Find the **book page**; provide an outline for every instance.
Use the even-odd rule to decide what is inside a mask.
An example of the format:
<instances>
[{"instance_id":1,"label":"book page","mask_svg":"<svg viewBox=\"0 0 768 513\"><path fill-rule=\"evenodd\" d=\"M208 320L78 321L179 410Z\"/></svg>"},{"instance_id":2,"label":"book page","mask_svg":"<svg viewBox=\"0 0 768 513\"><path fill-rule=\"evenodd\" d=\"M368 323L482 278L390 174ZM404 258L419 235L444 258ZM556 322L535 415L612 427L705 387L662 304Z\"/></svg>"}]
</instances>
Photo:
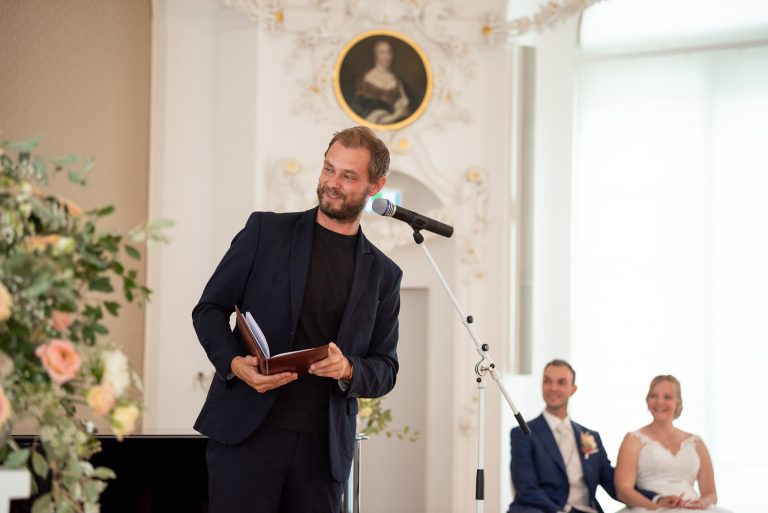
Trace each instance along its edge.
<instances>
[{"instance_id":1,"label":"book page","mask_svg":"<svg viewBox=\"0 0 768 513\"><path fill-rule=\"evenodd\" d=\"M250 313L251 312L245 312L245 319L249 329L254 336L262 351L266 358L270 358L270 353L268 344L264 335L257 323Z\"/></svg>"},{"instance_id":2,"label":"book page","mask_svg":"<svg viewBox=\"0 0 768 513\"><path fill-rule=\"evenodd\" d=\"M308 348L306 349L305 349L290 351L278 354L275 358L282 357L280 356L285 356L300 353L309 352L319 348Z\"/></svg>"}]
</instances>

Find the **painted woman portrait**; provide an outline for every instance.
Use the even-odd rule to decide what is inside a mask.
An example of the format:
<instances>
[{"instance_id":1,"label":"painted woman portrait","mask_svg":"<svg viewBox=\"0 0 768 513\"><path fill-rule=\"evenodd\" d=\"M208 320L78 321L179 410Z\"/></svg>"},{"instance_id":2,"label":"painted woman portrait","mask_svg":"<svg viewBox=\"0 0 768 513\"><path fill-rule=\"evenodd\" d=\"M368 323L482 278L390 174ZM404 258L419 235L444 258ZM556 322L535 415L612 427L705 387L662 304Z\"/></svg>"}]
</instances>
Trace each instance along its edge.
<instances>
[{"instance_id":1,"label":"painted woman portrait","mask_svg":"<svg viewBox=\"0 0 768 513\"><path fill-rule=\"evenodd\" d=\"M373 128L386 129L400 128L416 119L424 109L431 86L431 79L426 60L417 48L403 36L391 32L377 31L364 34L351 42L340 57L337 75L337 95L342 106L354 119Z\"/></svg>"}]
</instances>

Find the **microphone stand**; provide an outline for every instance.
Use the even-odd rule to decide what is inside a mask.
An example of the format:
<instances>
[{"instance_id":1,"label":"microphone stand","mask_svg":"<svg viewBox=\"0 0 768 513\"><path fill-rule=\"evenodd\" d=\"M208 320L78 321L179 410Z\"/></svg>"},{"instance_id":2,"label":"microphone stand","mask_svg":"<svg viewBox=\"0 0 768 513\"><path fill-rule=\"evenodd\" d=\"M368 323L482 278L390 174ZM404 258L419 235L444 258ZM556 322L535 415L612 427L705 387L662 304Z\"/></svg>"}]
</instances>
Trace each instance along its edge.
<instances>
[{"instance_id":1,"label":"microphone stand","mask_svg":"<svg viewBox=\"0 0 768 513\"><path fill-rule=\"evenodd\" d=\"M479 394L478 429L478 449L477 456L478 462L476 474L476 513L483 513L485 480L484 475L484 443L485 377L489 374L494 380L510 407L522 431L528 436L530 431L522 415L516 407L503 382L489 354L489 348L488 344L481 343L472 326L473 317L464 314L450 287L439 269L430 252L420 231L423 227L417 218L410 224L414 231L413 236L415 242L423 251L442 284L462 322L470 335L481 358L475 365L476 380Z\"/></svg>"}]
</instances>

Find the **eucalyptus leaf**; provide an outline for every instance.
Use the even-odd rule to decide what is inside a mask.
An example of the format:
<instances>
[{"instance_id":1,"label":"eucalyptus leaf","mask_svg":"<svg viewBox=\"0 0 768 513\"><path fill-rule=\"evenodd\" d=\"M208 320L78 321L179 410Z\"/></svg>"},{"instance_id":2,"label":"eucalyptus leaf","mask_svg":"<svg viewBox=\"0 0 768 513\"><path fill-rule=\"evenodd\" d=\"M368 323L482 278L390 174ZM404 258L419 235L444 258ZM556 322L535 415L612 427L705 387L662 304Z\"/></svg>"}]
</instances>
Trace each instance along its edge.
<instances>
[{"instance_id":1,"label":"eucalyptus leaf","mask_svg":"<svg viewBox=\"0 0 768 513\"><path fill-rule=\"evenodd\" d=\"M95 480L90 480L83 485L83 491L86 501L94 503L98 501L100 495L105 488L105 484L101 481Z\"/></svg>"},{"instance_id":2,"label":"eucalyptus leaf","mask_svg":"<svg viewBox=\"0 0 768 513\"><path fill-rule=\"evenodd\" d=\"M46 493L38 498L33 504L31 511L31 513L53 513L54 507L52 502L50 493Z\"/></svg>"},{"instance_id":3,"label":"eucalyptus leaf","mask_svg":"<svg viewBox=\"0 0 768 513\"><path fill-rule=\"evenodd\" d=\"M84 471L81 463L77 458L71 457L68 461L66 468L66 473L73 478L78 478L84 476Z\"/></svg>"},{"instance_id":4,"label":"eucalyptus leaf","mask_svg":"<svg viewBox=\"0 0 768 513\"><path fill-rule=\"evenodd\" d=\"M93 472L92 477L99 479L105 480L110 479L116 479L116 474L111 468L103 467L96 467Z\"/></svg>"},{"instance_id":5,"label":"eucalyptus leaf","mask_svg":"<svg viewBox=\"0 0 768 513\"><path fill-rule=\"evenodd\" d=\"M132 246L128 245L125 245L124 248L129 257L135 260L140 260L141 256L138 250Z\"/></svg>"},{"instance_id":6,"label":"eucalyptus leaf","mask_svg":"<svg viewBox=\"0 0 768 513\"><path fill-rule=\"evenodd\" d=\"M79 157L75 154L66 154L68 155L63 155L51 157L50 160L52 163L60 167L69 166L73 165L78 162Z\"/></svg>"},{"instance_id":7,"label":"eucalyptus leaf","mask_svg":"<svg viewBox=\"0 0 768 513\"><path fill-rule=\"evenodd\" d=\"M103 312L100 306L86 305L83 314L87 317L94 320L99 320L103 318Z\"/></svg>"},{"instance_id":8,"label":"eucalyptus leaf","mask_svg":"<svg viewBox=\"0 0 768 513\"><path fill-rule=\"evenodd\" d=\"M4 141L0 146L6 147L10 149L15 150L22 152L28 153L34 149L39 145L40 141L40 136L39 136L25 140L19 141Z\"/></svg>"},{"instance_id":9,"label":"eucalyptus leaf","mask_svg":"<svg viewBox=\"0 0 768 513\"><path fill-rule=\"evenodd\" d=\"M146 227L143 225L135 227L128 232L128 237L131 242L138 243L142 243L147 240L148 234Z\"/></svg>"},{"instance_id":10,"label":"eucalyptus leaf","mask_svg":"<svg viewBox=\"0 0 768 513\"><path fill-rule=\"evenodd\" d=\"M44 295L53 286L53 278L47 274L39 274L36 278L23 292L23 295L28 298L35 298Z\"/></svg>"},{"instance_id":11,"label":"eucalyptus leaf","mask_svg":"<svg viewBox=\"0 0 768 513\"><path fill-rule=\"evenodd\" d=\"M100 324L94 324L93 327L94 332L101 335L105 335L109 333L109 331L104 325Z\"/></svg>"},{"instance_id":12,"label":"eucalyptus leaf","mask_svg":"<svg viewBox=\"0 0 768 513\"><path fill-rule=\"evenodd\" d=\"M148 224L148 228L150 231L166 229L175 226L175 222L171 219L165 218L161 218L153 221Z\"/></svg>"},{"instance_id":13,"label":"eucalyptus leaf","mask_svg":"<svg viewBox=\"0 0 768 513\"><path fill-rule=\"evenodd\" d=\"M104 217L110 215L115 212L115 207L111 205L98 209L94 210L88 212L88 214L92 214L96 216L97 217Z\"/></svg>"},{"instance_id":14,"label":"eucalyptus leaf","mask_svg":"<svg viewBox=\"0 0 768 513\"><path fill-rule=\"evenodd\" d=\"M103 270L107 269L111 264L107 261L102 259L98 256L91 253L83 253L81 256L81 260L91 266L99 270Z\"/></svg>"},{"instance_id":15,"label":"eucalyptus leaf","mask_svg":"<svg viewBox=\"0 0 768 513\"><path fill-rule=\"evenodd\" d=\"M71 502L67 500L60 502L59 506L55 509L55 513L75 513L76 510L74 508Z\"/></svg>"},{"instance_id":16,"label":"eucalyptus leaf","mask_svg":"<svg viewBox=\"0 0 768 513\"><path fill-rule=\"evenodd\" d=\"M83 166L83 170L85 173L89 173L94 167L95 163L95 157L93 156L89 156L85 161Z\"/></svg>"},{"instance_id":17,"label":"eucalyptus leaf","mask_svg":"<svg viewBox=\"0 0 768 513\"><path fill-rule=\"evenodd\" d=\"M99 277L89 282L89 290L105 292L112 292L114 289L108 277Z\"/></svg>"},{"instance_id":18,"label":"eucalyptus leaf","mask_svg":"<svg viewBox=\"0 0 768 513\"><path fill-rule=\"evenodd\" d=\"M35 175L38 179L44 183L47 183L48 179L48 169L45 161L39 158L35 158L33 162L33 166L35 171Z\"/></svg>"},{"instance_id":19,"label":"eucalyptus leaf","mask_svg":"<svg viewBox=\"0 0 768 513\"><path fill-rule=\"evenodd\" d=\"M31 453L32 463L32 467L35 473L40 477L44 479L47 477L49 470L48 462L46 460L38 451L34 451Z\"/></svg>"},{"instance_id":20,"label":"eucalyptus leaf","mask_svg":"<svg viewBox=\"0 0 768 513\"><path fill-rule=\"evenodd\" d=\"M67 175L70 182L79 185L84 186L88 183L86 178L79 173L75 171L70 170Z\"/></svg>"},{"instance_id":21,"label":"eucalyptus leaf","mask_svg":"<svg viewBox=\"0 0 768 513\"><path fill-rule=\"evenodd\" d=\"M17 450L8 455L5 461L4 460L4 465L6 468L15 469L25 466L29 458L30 452L28 448Z\"/></svg>"},{"instance_id":22,"label":"eucalyptus leaf","mask_svg":"<svg viewBox=\"0 0 768 513\"><path fill-rule=\"evenodd\" d=\"M119 308L121 307L120 303L108 301L107 301L103 303L106 310L113 316L117 316L118 314Z\"/></svg>"},{"instance_id":23,"label":"eucalyptus leaf","mask_svg":"<svg viewBox=\"0 0 768 513\"><path fill-rule=\"evenodd\" d=\"M156 242L164 243L168 243L170 242L170 238L164 234L159 232L151 232L150 235L148 243L158 243Z\"/></svg>"}]
</instances>

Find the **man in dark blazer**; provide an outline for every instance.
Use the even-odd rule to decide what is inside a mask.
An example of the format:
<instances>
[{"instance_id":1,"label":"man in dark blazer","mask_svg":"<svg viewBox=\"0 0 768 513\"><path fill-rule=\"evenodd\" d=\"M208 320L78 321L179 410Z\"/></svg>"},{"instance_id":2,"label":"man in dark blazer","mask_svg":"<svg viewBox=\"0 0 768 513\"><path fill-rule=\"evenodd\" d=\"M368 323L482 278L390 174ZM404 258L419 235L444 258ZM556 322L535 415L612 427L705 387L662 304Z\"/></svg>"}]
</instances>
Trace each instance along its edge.
<instances>
[{"instance_id":1,"label":"man in dark blazer","mask_svg":"<svg viewBox=\"0 0 768 513\"><path fill-rule=\"evenodd\" d=\"M201 343L216 372L194 429L208 436L209 501L211 513L339 512L342 483L348 478L353 454L358 397L380 397L394 388L398 367L397 354L401 270L365 238L359 226L365 202L385 185L390 155L384 143L365 127L356 127L336 132L327 149L317 188L319 207L305 212L279 214L262 212L252 214L211 277L193 314L193 323ZM264 333L272 355L331 343L329 357L310 366L310 374L299 378L294 372L265 376L258 372L255 358L247 355L238 333L230 328L230 317L236 304L242 312L250 312Z\"/></svg>"},{"instance_id":2,"label":"man in dark blazer","mask_svg":"<svg viewBox=\"0 0 768 513\"><path fill-rule=\"evenodd\" d=\"M514 428L511 433L512 462L511 471L515 496L507 513L556 513L560 512L585 513L604 513L595 496L597 485L602 486L610 496L616 499L613 477L614 471L598 433L572 421L568 415L568 400L576 392L575 371L565 360L553 360L545 366L542 383L542 392L546 407L542 415L528 422L531 433L526 437L519 428ZM653 500L657 495L653 492L638 490Z\"/></svg>"}]
</instances>

